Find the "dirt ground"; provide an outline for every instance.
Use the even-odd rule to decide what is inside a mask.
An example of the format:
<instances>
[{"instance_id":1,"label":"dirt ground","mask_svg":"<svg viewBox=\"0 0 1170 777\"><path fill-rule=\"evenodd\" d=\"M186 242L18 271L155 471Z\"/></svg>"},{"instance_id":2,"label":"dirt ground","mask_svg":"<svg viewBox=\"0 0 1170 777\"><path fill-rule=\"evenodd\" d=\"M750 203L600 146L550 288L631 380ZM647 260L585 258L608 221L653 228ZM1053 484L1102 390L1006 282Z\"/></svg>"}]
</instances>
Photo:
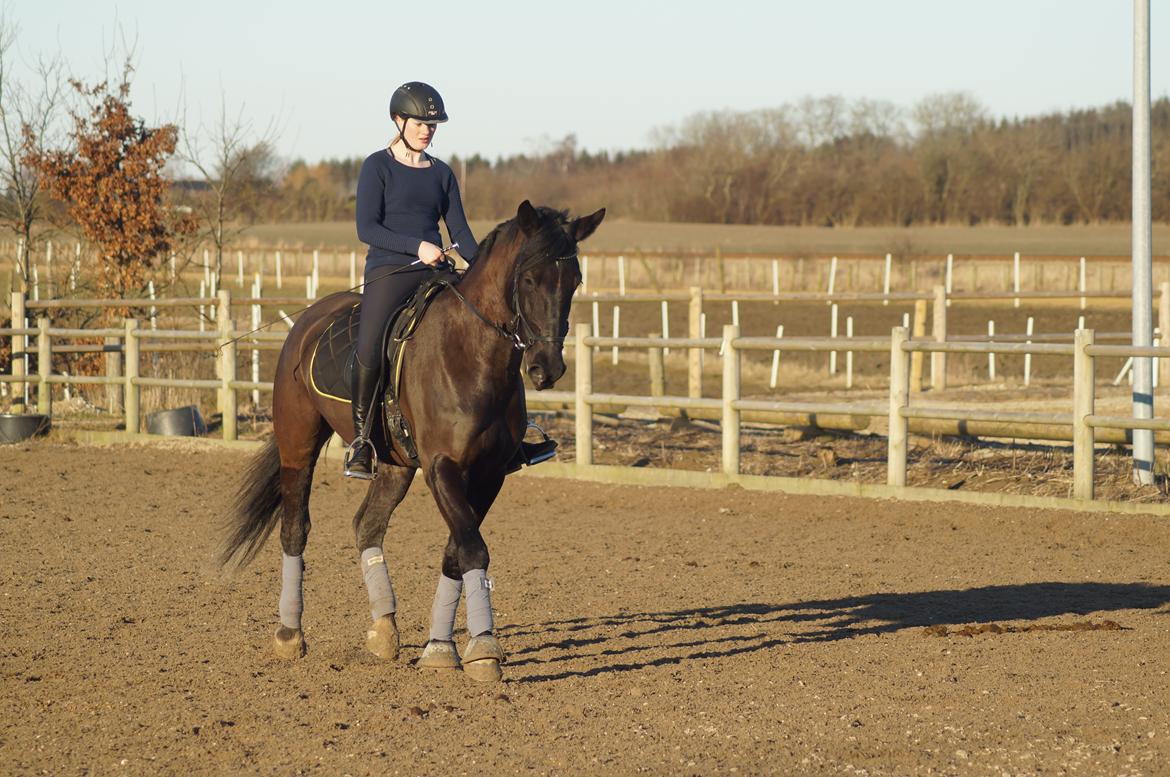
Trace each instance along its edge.
<instances>
[{"instance_id":1,"label":"dirt ground","mask_svg":"<svg viewBox=\"0 0 1170 777\"><path fill-rule=\"evenodd\" d=\"M244 456L194 442L145 446L82 447L47 441L1 448L0 548L0 772L7 774L584 774L1158 774L1170 763L1168 525L1164 519L704 490L618 487L545 479L510 479L484 528L492 554L498 631L510 658L504 683L490 686L416 671L445 532L421 480L394 518L386 548L400 603L404 657L389 665L363 651L368 612L348 522L364 491L327 463L317 472L306 586L307 657L288 664L270 653L279 585L279 546L272 539L255 564L228 580L208 562Z\"/></svg>"}]
</instances>

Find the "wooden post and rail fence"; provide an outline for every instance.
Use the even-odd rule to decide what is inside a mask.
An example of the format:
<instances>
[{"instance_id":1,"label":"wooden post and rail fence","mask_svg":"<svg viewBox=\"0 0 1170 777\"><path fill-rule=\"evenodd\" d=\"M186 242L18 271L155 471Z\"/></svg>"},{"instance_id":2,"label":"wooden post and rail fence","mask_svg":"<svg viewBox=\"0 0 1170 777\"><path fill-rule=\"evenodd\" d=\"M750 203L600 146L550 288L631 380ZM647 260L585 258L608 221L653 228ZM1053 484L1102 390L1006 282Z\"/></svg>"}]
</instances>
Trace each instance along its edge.
<instances>
[{"instance_id":1,"label":"wooden post and rail fence","mask_svg":"<svg viewBox=\"0 0 1170 777\"><path fill-rule=\"evenodd\" d=\"M795 338L743 337L737 324L725 326L721 337L703 337L693 314L687 338L593 336L590 324L579 323L570 342L575 351L576 383L573 392L553 391L530 394L529 407L569 405L576 411L577 467L591 466L593 416L599 407L653 407L659 412L684 411L720 419L722 441L721 470L729 475L740 473L740 428L744 415L777 419L828 416L886 418L888 422L888 485L905 487L908 453L907 439L915 423L957 422L971 429L982 423L991 437L1004 428L1010 436L1071 439L1074 451L1074 498L1093 499L1093 447L1099 440L1118 441L1117 430L1146 429L1170 433L1170 420L1098 415L1095 411L1095 360L1099 357L1154 357L1170 365L1170 348L1097 344L1093 330L1077 330L1073 343L947 341L944 322L934 327L931 338L911 338L906 327L895 327L889 338L853 338L845 345L839 338ZM145 386L216 390L224 440L238 438L238 391L272 391L272 382L237 380L238 348L277 350L286 336L280 332L237 333L231 315L231 292L222 289L215 301L215 332L141 328L137 319L126 319L122 327L105 329L52 328L48 317L38 317L36 327L11 327L0 330L13 343L12 373L0 377L19 393L35 383L38 412L51 413L52 384L95 384L108 386L119 394L127 433L141 431L140 390ZM933 376L941 383L946 370L940 358L951 353L1059 355L1073 357L1072 413L1001 412L959 407L920 406L912 403L912 361L917 354L931 354ZM742 353L752 351L845 351L890 353L889 391L887 404L769 401L742 398ZM651 383L650 396L593 393L594 350L614 347L647 349ZM216 351L215 379L186 379L145 376L140 373L142 353L174 351ZM52 353L96 351L120 357L116 374L81 376L52 375ZM663 349L687 350L687 396L665 395ZM722 356L722 388L720 398L702 396L702 358L704 350L718 350ZM54 345L53 339L105 338L105 345ZM23 299L13 294L14 322L25 316ZM689 294L692 314L702 308L703 292ZM36 353L36 374L26 373L24 354ZM945 311L945 296L935 295L935 312ZM194 299L168 302L186 305L207 304L208 300ZM29 352L29 338L35 338L36 350Z\"/></svg>"}]
</instances>

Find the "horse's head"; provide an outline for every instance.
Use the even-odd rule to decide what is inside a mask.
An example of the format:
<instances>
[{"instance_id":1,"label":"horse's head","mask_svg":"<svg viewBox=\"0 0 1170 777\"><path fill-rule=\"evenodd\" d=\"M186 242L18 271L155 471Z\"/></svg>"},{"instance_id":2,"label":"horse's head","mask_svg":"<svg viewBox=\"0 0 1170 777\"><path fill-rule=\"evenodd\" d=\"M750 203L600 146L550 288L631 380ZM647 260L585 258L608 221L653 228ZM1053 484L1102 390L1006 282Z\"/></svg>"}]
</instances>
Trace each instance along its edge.
<instances>
[{"instance_id":1,"label":"horse's head","mask_svg":"<svg viewBox=\"0 0 1170 777\"><path fill-rule=\"evenodd\" d=\"M588 216L570 220L566 213L545 207L535 208L526 200L519 206L516 221L524 237L517 256L509 292L513 311L517 315L516 335L525 346L525 371L536 390L550 389L564 373L563 344L569 328L568 318L573 294L582 279L576 245L593 233L605 216L604 208Z\"/></svg>"}]
</instances>

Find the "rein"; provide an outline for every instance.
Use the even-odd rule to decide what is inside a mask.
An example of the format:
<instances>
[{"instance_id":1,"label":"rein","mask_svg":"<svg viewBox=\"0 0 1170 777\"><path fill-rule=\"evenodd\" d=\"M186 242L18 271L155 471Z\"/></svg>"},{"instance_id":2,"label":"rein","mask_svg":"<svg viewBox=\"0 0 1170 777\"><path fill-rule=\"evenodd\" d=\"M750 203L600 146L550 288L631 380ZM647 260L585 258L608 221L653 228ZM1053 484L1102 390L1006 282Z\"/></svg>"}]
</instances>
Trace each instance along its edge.
<instances>
[{"instance_id":1,"label":"rein","mask_svg":"<svg viewBox=\"0 0 1170 777\"><path fill-rule=\"evenodd\" d=\"M445 284L452 293L478 318L500 336L511 341L513 348L522 352L539 342L563 343L566 338L562 336L542 335L524 316L519 297L519 274L540 261L549 261L558 262L564 260L577 258L577 254L550 258L542 255L523 263L518 263L512 277L513 292L510 307L513 317L507 326L501 326L490 320L452 284ZM522 326L525 331L525 336L521 332Z\"/></svg>"}]
</instances>

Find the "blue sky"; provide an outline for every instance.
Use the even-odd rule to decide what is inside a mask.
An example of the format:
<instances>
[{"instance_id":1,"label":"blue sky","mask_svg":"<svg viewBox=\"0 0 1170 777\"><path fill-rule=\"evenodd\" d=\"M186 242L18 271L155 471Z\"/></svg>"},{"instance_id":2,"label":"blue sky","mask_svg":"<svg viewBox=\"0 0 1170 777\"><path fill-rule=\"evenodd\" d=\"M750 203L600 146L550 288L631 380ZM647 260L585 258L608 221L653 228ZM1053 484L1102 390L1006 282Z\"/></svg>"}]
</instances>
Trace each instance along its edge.
<instances>
[{"instance_id":1,"label":"blue sky","mask_svg":"<svg viewBox=\"0 0 1170 777\"><path fill-rule=\"evenodd\" d=\"M929 93L968 91L996 115L1016 116L1099 105L1132 96L1132 3L1127 0L821 0L817 2L588 0L580 2L322 2L247 0L188 3L93 0L10 0L5 6L23 60L60 51L73 74L89 82L101 78L103 58L119 27L138 44L133 98L136 111L153 120L175 120L184 95L189 118L213 116L223 99L259 127L277 119L281 155L311 159L365 155L388 140L387 98L405 80L427 80L443 92L452 120L436 137L436 155L480 153L490 157L537 149L572 133L590 150L647 147L654 127L673 124L698 110L728 108L745 110L778 106L808 95L888 100L906 108ZM1170 94L1170 2L1152 0L1153 97Z\"/></svg>"}]
</instances>

